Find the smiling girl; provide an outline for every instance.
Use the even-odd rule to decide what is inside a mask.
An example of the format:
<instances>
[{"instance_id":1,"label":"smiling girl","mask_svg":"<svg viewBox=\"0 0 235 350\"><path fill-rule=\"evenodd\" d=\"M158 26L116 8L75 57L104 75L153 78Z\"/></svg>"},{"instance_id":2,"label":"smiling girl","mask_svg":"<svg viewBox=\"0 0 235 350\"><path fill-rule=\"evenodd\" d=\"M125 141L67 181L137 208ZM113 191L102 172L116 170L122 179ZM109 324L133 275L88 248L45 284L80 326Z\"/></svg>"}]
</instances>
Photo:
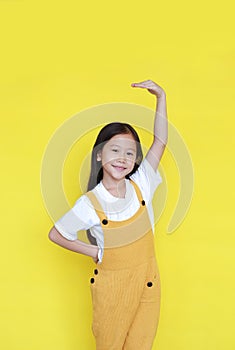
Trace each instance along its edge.
<instances>
[{"instance_id":1,"label":"smiling girl","mask_svg":"<svg viewBox=\"0 0 235 350\"><path fill-rule=\"evenodd\" d=\"M153 142L144 159L138 135L131 125L117 122L111 123L102 128L98 135L92 151L91 171L88 183L87 192L78 199L72 209L56 222L50 231L49 236L50 240L63 247L72 251L92 257L95 264L93 275L90 279L90 285L93 307L93 316L92 329L96 342L96 350L151 350L159 320L161 295L160 278L154 244L154 215L152 205L152 200L155 190L162 181L158 167L168 140L168 128L166 106L166 95L163 89L151 80L147 80L140 83L134 83L130 86L146 89L157 98L157 103L155 117ZM86 230L91 245L77 239L78 230Z\"/></svg>"}]
</instances>

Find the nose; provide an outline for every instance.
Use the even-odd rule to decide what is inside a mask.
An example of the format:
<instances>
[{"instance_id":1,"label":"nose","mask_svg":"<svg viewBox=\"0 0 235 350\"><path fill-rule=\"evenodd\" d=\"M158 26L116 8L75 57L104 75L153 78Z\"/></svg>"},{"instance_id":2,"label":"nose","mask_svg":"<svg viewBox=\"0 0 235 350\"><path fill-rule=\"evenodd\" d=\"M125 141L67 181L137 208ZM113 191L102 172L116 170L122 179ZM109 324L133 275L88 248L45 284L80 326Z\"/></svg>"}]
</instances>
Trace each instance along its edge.
<instances>
[{"instance_id":1,"label":"nose","mask_svg":"<svg viewBox=\"0 0 235 350\"><path fill-rule=\"evenodd\" d=\"M123 163L126 162L126 156L125 152L121 152L119 155L118 160L119 161Z\"/></svg>"}]
</instances>

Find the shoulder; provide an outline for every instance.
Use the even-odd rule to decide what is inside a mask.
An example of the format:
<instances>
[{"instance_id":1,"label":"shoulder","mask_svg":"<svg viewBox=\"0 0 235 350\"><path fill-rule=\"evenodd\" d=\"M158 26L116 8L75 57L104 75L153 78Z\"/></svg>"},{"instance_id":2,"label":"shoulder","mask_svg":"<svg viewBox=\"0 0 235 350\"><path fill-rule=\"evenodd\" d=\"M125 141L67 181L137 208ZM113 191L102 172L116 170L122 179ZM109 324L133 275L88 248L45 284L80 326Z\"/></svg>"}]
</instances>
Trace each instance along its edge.
<instances>
[{"instance_id":1,"label":"shoulder","mask_svg":"<svg viewBox=\"0 0 235 350\"><path fill-rule=\"evenodd\" d=\"M155 171L150 164L146 158L144 158L139 167L135 173L131 175L130 179L132 180L139 186L142 193L145 196L146 200L151 199L155 191L162 181L162 178L158 169Z\"/></svg>"},{"instance_id":2,"label":"shoulder","mask_svg":"<svg viewBox=\"0 0 235 350\"><path fill-rule=\"evenodd\" d=\"M137 180L143 179L149 182L159 184L162 182L162 178L158 169L155 171L150 164L147 159L148 158L144 158L136 172L133 174L132 174L130 178L134 181L139 181Z\"/></svg>"},{"instance_id":3,"label":"shoulder","mask_svg":"<svg viewBox=\"0 0 235 350\"><path fill-rule=\"evenodd\" d=\"M88 223L92 226L98 224L99 222L99 220L93 205L92 203L86 194L86 193L77 199L72 209L75 214L82 219Z\"/></svg>"},{"instance_id":4,"label":"shoulder","mask_svg":"<svg viewBox=\"0 0 235 350\"><path fill-rule=\"evenodd\" d=\"M87 207L87 209L91 207L92 205L92 204L88 197L85 192L85 194L84 194L77 199L73 207L73 210L75 210L79 208L79 209L83 207L83 206Z\"/></svg>"},{"instance_id":5,"label":"shoulder","mask_svg":"<svg viewBox=\"0 0 235 350\"><path fill-rule=\"evenodd\" d=\"M73 240L77 239L77 232L81 230L86 230L90 228L99 224L99 219L90 201L86 196L82 195L75 203L71 209L69 210L53 224L59 232L65 237L69 239Z\"/></svg>"}]
</instances>

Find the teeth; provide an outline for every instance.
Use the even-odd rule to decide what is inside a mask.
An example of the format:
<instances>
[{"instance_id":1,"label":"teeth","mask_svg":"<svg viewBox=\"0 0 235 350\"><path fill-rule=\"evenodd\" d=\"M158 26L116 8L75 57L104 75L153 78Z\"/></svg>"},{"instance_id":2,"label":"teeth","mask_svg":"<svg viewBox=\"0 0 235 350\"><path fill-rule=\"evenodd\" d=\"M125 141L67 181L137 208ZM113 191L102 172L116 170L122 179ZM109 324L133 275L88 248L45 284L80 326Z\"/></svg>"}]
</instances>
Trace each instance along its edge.
<instances>
[{"instance_id":1,"label":"teeth","mask_svg":"<svg viewBox=\"0 0 235 350\"><path fill-rule=\"evenodd\" d=\"M117 166L113 166L113 167L121 170L125 170L127 168Z\"/></svg>"}]
</instances>

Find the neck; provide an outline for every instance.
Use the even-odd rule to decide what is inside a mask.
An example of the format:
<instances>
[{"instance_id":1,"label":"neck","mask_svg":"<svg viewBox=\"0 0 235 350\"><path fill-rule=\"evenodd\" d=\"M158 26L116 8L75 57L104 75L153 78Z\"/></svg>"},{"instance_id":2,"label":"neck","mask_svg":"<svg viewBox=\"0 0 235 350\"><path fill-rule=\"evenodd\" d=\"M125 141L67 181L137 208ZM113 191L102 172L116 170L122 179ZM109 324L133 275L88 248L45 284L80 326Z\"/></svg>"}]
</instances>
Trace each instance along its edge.
<instances>
[{"instance_id":1,"label":"neck","mask_svg":"<svg viewBox=\"0 0 235 350\"><path fill-rule=\"evenodd\" d=\"M120 198L125 198L126 190L126 186L125 179L118 181L113 181L111 182L106 179L103 179L102 182L105 188L114 196Z\"/></svg>"}]
</instances>

